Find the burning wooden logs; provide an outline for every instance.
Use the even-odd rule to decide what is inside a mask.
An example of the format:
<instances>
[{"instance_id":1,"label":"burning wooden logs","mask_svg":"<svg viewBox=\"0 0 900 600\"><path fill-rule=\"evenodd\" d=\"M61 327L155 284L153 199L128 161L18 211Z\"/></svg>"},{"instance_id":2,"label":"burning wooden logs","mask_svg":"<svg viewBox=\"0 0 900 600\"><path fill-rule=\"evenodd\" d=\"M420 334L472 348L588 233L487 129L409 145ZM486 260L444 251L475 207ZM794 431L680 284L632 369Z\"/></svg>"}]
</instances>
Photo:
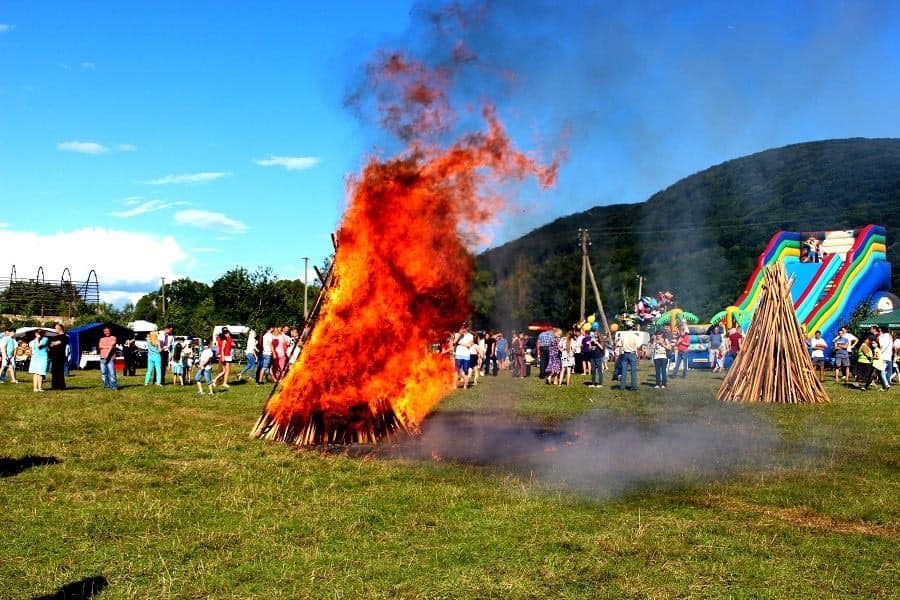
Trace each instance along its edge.
<instances>
[{"instance_id":1,"label":"burning wooden logs","mask_svg":"<svg viewBox=\"0 0 900 600\"><path fill-rule=\"evenodd\" d=\"M806 336L796 316L790 293L790 286L783 263L768 266L764 274L762 294L743 344L718 393L718 400L736 402L795 403L827 403L829 399L820 380L816 377L806 343Z\"/></svg>"}]
</instances>

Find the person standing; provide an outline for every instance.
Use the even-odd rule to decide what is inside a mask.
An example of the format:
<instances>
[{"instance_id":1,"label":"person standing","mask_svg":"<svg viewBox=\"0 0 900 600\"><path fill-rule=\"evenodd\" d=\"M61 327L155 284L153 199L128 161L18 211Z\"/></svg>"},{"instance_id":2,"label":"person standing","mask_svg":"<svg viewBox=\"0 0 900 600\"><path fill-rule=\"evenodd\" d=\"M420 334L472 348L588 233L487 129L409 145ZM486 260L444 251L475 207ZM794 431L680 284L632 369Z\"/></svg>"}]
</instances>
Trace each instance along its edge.
<instances>
[{"instance_id":1,"label":"person standing","mask_svg":"<svg viewBox=\"0 0 900 600\"><path fill-rule=\"evenodd\" d=\"M15 331L10 326L6 331L4 337L0 339L0 383L5 383L7 374L9 374L12 383L17 385L16 372L16 365L15 354L16 350Z\"/></svg>"},{"instance_id":2,"label":"person standing","mask_svg":"<svg viewBox=\"0 0 900 600\"><path fill-rule=\"evenodd\" d=\"M134 376L136 373L136 347L132 338L130 338L123 343L123 362L124 360L123 376Z\"/></svg>"},{"instance_id":3,"label":"person standing","mask_svg":"<svg viewBox=\"0 0 900 600\"><path fill-rule=\"evenodd\" d=\"M55 327L56 335L49 343L49 352L51 379L51 390L66 390L65 371L65 366L68 359L67 354L68 342L68 338L62 323L56 323Z\"/></svg>"},{"instance_id":4,"label":"person standing","mask_svg":"<svg viewBox=\"0 0 900 600\"><path fill-rule=\"evenodd\" d=\"M578 347L577 340L575 334L570 331L565 337L560 339L559 343L560 347L561 365L562 368L558 383L562 385L563 379L567 388L570 384L571 376L575 368L575 352Z\"/></svg>"},{"instance_id":5,"label":"person standing","mask_svg":"<svg viewBox=\"0 0 900 600\"><path fill-rule=\"evenodd\" d=\"M889 330L884 329L878 338L878 344L882 361L884 362L884 368L881 372L881 376L882 384L884 389L889 389L893 371L893 354L894 340Z\"/></svg>"},{"instance_id":6,"label":"person standing","mask_svg":"<svg viewBox=\"0 0 900 600\"><path fill-rule=\"evenodd\" d=\"M670 344L662 334L657 332L653 346L651 348L651 355L654 363L655 375L655 389L665 389L667 382L667 368L669 349Z\"/></svg>"},{"instance_id":7,"label":"person standing","mask_svg":"<svg viewBox=\"0 0 900 600\"><path fill-rule=\"evenodd\" d=\"M198 368L195 377L195 381L198 388L198 394L204 394L202 384L204 380L207 384L209 394L214 396L211 374L212 364L214 356L212 350L209 345L204 343L200 352L198 362Z\"/></svg>"},{"instance_id":8,"label":"person standing","mask_svg":"<svg viewBox=\"0 0 900 600\"><path fill-rule=\"evenodd\" d=\"M548 349L547 375L546 382L549 384L554 384L559 385L560 381L560 375L562 371L562 366L560 348L560 343L562 340L562 333L560 329L555 329L553 333L552 341Z\"/></svg>"},{"instance_id":9,"label":"person standing","mask_svg":"<svg viewBox=\"0 0 900 600\"><path fill-rule=\"evenodd\" d=\"M109 327L103 327L103 334L98 343L100 359L101 376L104 388L114 390L118 390L115 366L116 348L117 338L112 335Z\"/></svg>"},{"instance_id":10,"label":"person standing","mask_svg":"<svg viewBox=\"0 0 900 600\"><path fill-rule=\"evenodd\" d=\"M813 338L809 339L809 344L814 374L817 370L819 371L820 381L824 381L824 374L825 352L828 346L827 342L821 336L821 331L816 331Z\"/></svg>"},{"instance_id":11,"label":"person standing","mask_svg":"<svg viewBox=\"0 0 900 600\"><path fill-rule=\"evenodd\" d=\"M174 343L173 326L167 325L164 329L159 332L159 345L160 355L159 353L161 376L158 383L165 386L165 374L168 368L171 353Z\"/></svg>"},{"instance_id":12,"label":"person standing","mask_svg":"<svg viewBox=\"0 0 900 600\"><path fill-rule=\"evenodd\" d=\"M525 355L525 343L524 336L519 332L514 332L512 340L510 344L510 351L512 362L512 373L513 377L524 378L526 375L526 371L524 359Z\"/></svg>"},{"instance_id":13,"label":"person standing","mask_svg":"<svg viewBox=\"0 0 900 600\"><path fill-rule=\"evenodd\" d=\"M690 339L690 335L688 330L684 329L681 334L676 345L676 350L677 352L674 371L673 375L673 379L677 379L679 369L683 364L682 379L686 378L689 365Z\"/></svg>"},{"instance_id":14,"label":"person standing","mask_svg":"<svg viewBox=\"0 0 900 600\"><path fill-rule=\"evenodd\" d=\"M249 379L253 379L256 372L257 358L257 334L255 330L251 329L249 332L246 344L245 353L245 357L246 363L239 373L238 381L242 380L244 373L250 373Z\"/></svg>"},{"instance_id":15,"label":"person standing","mask_svg":"<svg viewBox=\"0 0 900 600\"><path fill-rule=\"evenodd\" d=\"M859 382L858 387L863 391L867 391L870 386L875 375L875 370L873 364L876 360L876 356L877 348L874 337L869 333L865 338L860 346L857 360L858 378Z\"/></svg>"},{"instance_id":16,"label":"person standing","mask_svg":"<svg viewBox=\"0 0 900 600\"><path fill-rule=\"evenodd\" d=\"M468 332L467 326L463 324L454 339L454 360L457 376L456 385L462 384L462 389L467 389L468 385L470 368L470 347L474 345L474 336Z\"/></svg>"},{"instance_id":17,"label":"person standing","mask_svg":"<svg viewBox=\"0 0 900 600\"><path fill-rule=\"evenodd\" d=\"M539 377L544 380L547 376L547 370L549 362L549 350L553 341L553 332L550 328L544 330L538 335L536 347L538 356L537 357L539 364Z\"/></svg>"},{"instance_id":18,"label":"person standing","mask_svg":"<svg viewBox=\"0 0 900 600\"><path fill-rule=\"evenodd\" d=\"M620 332L619 337L621 341L621 363L620 390L624 391L625 387L626 376L630 371L631 377L631 382L630 391L637 391L637 352L639 344L639 339L632 326L628 331Z\"/></svg>"},{"instance_id":19,"label":"person standing","mask_svg":"<svg viewBox=\"0 0 900 600\"><path fill-rule=\"evenodd\" d=\"M222 380L222 387L226 389L230 387L229 383L230 367L233 360L233 350L234 342L232 336L227 328L223 328L218 340L218 354L220 367L220 371L213 380L211 385L213 390L220 380Z\"/></svg>"},{"instance_id":20,"label":"person standing","mask_svg":"<svg viewBox=\"0 0 900 600\"><path fill-rule=\"evenodd\" d=\"M161 365L161 347L160 334L155 331L151 331L148 336L147 341L147 367L144 385L149 385L152 379L152 376L155 370L155 385L162 386Z\"/></svg>"},{"instance_id":21,"label":"person standing","mask_svg":"<svg viewBox=\"0 0 900 600\"><path fill-rule=\"evenodd\" d=\"M499 369L506 370L509 368L508 361L508 343L502 332L498 332L497 335L496 345L495 349L497 362Z\"/></svg>"},{"instance_id":22,"label":"person standing","mask_svg":"<svg viewBox=\"0 0 900 600\"><path fill-rule=\"evenodd\" d=\"M834 350L833 355L835 363L835 383L839 382L842 377L844 381L849 383L850 375L850 354L853 344L848 335L846 328L842 327L839 331L838 336L834 338L833 342Z\"/></svg>"},{"instance_id":23,"label":"person standing","mask_svg":"<svg viewBox=\"0 0 900 600\"><path fill-rule=\"evenodd\" d=\"M35 337L29 344L31 351L31 359L28 372L32 374L34 392L44 392L42 385L47 372L48 362L48 341L44 334L43 330L39 328L35 330Z\"/></svg>"},{"instance_id":24,"label":"person standing","mask_svg":"<svg viewBox=\"0 0 900 600\"><path fill-rule=\"evenodd\" d=\"M717 324L712 329L709 336L708 360L713 373L722 370L722 367L720 357L720 351L723 341L723 337L721 331L721 327Z\"/></svg>"},{"instance_id":25,"label":"person standing","mask_svg":"<svg viewBox=\"0 0 900 600\"><path fill-rule=\"evenodd\" d=\"M603 387L604 356L606 351L605 342L599 332L592 332L589 336L589 352L591 367L591 383L589 387Z\"/></svg>"},{"instance_id":26,"label":"person standing","mask_svg":"<svg viewBox=\"0 0 900 600\"><path fill-rule=\"evenodd\" d=\"M728 352L726 356L730 356L732 364L737 356L742 344L743 336L740 325L739 325L729 331L728 340Z\"/></svg>"}]
</instances>

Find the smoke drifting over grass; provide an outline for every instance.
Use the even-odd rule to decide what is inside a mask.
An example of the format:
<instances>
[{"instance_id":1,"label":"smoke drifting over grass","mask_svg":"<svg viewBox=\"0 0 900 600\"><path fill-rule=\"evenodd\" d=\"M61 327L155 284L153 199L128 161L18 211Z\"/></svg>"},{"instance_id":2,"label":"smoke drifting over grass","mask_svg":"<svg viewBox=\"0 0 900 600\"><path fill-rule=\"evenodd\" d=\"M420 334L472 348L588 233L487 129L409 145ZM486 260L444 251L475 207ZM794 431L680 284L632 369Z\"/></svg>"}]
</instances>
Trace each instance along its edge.
<instances>
[{"instance_id":1,"label":"smoke drifting over grass","mask_svg":"<svg viewBox=\"0 0 900 600\"><path fill-rule=\"evenodd\" d=\"M781 438L774 426L739 408L711 405L694 414L649 421L598 410L559 426L551 427L501 414L465 413L437 413L424 423L422 437L385 449L388 454L396 457L438 460L505 469L526 477L533 476L552 486L559 486L600 498L608 498L639 487L718 480L739 473L763 469L773 464Z\"/></svg>"}]
</instances>

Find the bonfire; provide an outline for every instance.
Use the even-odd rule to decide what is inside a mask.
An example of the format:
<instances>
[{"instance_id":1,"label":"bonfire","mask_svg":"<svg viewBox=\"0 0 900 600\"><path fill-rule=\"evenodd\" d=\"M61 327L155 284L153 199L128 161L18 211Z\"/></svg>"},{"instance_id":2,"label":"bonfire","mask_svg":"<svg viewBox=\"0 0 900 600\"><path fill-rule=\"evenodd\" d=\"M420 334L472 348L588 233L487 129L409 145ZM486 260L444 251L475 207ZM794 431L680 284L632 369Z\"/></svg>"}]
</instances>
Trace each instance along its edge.
<instances>
[{"instance_id":1,"label":"bonfire","mask_svg":"<svg viewBox=\"0 0 900 600\"><path fill-rule=\"evenodd\" d=\"M513 147L492 107L481 110L487 130L467 135L444 147L437 140L446 133L452 120L447 89L451 75L395 54L381 56L369 73L385 126L408 145L400 155L388 160L370 159L360 174L348 180L348 205L338 232L335 257L305 332L302 353L271 395L253 432L254 436L301 445L374 443L397 432L417 433L423 419L441 399L454 389L454 369L448 357L430 351L431 345L459 327L470 315L468 299L472 268L470 249L480 229L503 207L497 184L534 175L542 187L554 183L557 165L543 166Z\"/></svg>"}]
</instances>

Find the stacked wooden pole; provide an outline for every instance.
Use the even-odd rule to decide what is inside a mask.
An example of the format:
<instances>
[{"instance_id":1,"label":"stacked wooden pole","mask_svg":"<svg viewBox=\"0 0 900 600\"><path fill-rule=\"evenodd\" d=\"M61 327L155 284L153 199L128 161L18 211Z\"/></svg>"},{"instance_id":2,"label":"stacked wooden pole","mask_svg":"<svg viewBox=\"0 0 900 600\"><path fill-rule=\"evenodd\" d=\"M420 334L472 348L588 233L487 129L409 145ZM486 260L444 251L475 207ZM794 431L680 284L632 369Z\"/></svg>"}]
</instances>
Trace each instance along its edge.
<instances>
[{"instance_id":1,"label":"stacked wooden pole","mask_svg":"<svg viewBox=\"0 0 900 600\"><path fill-rule=\"evenodd\" d=\"M753 315L753 319L738 355L727 374L717 396L719 400L735 402L796 403L820 403L829 402L829 398L820 380L816 377L806 343L806 336L796 316L790 293L790 286L783 263L779 262L766 268L761 297Z\"/></svg>"}]
</instances>

